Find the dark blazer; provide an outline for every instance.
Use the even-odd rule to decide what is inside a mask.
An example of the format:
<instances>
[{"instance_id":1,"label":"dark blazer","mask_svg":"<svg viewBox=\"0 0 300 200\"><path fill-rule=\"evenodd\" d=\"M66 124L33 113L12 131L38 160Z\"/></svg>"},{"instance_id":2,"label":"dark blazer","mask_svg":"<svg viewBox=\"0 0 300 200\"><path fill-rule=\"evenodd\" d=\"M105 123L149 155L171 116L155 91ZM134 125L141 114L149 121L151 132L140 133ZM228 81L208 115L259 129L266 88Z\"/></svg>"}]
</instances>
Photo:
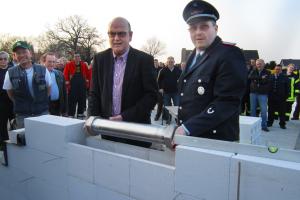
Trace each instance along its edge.
<instances>
[{"instance_id":1,"label":"dark blazer","mask_svg":"<svg viewBox=\"0 0 300 200\"><path fill-rule=\"evenodd\" d=\"M187 67L183 72L179 80L179 92L180 98L178 114L179 123L184 125L189 131L192 136L231 141L235 141L239 139L239 112L240 102L246 88L247 76L247 72L246 63L242 51L237 47L223 43L218 36L211 45L207 48L199 61L189 71L189 67L195 55L195 49L189 58L187 63Z\"/></svg>"},{"instance_id":2,"label":"dark blazer","mask_svg":"<svg viewBox=\"0 0 300 200\"><path fill-rule=\"evenodd\" d=\"M275 79L275 75L273 73L270 78L271 85L271 89L268 95L269 99L267 100L272 101L278 101L285 102L289 95L289 80L287 76L285 74L281 73L280 73L277 78L278 79ZM276 83L276 88L275 85L275 81Z\"/></svg>"},{"instance_id":3,"label":"dark blazer","mask_svg":"<svg viewBox=\"0 0 300 200\"><path fill-rule=\"evenodd\" d=\"M145 53L130 47L127 59L126 67L123 81L121 105L121 113L123 120L122 121L151 124L150 115L156 103L157 93L157 86L155 78L155 74L154 61L153 57ZM92 80L92 85L90 92L88 111L89 116L99 116L103 118L108 118L112 116L112 97L113 75L114 61L112 49L108 49L95 55L93 63Z\"/></svg>"}]
</instances>

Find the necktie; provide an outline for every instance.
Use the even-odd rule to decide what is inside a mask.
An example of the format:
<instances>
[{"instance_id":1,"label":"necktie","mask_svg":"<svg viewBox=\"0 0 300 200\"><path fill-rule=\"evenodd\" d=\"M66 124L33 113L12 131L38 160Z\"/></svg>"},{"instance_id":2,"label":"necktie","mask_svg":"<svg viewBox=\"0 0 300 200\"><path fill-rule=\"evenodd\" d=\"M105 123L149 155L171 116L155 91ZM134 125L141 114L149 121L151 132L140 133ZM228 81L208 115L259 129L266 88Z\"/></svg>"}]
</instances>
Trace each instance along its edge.
<instances>
[{"instance_id":1,"label":"necktie","mask_svg":"<svg viewBox=\"0 0 300 200\"><path fill-rule=\"evenodd\" d=\"M202 56L201 53L198 53L196 57L196 61L194 65L199 62Z\"/></svg>"},{"instance_id":2,"label":"necktie","mask_svg":"<svg viewBox=\"0 0 300 200\"><path fill-rule=\"evenodd\" d=\"M201 61L202 56L199 52L196 56L196 58L194 62L192 64L188 69L188 72L192 70L196 65L198 62L199 64L200 59Z\"/></svg>"}]
</instances>

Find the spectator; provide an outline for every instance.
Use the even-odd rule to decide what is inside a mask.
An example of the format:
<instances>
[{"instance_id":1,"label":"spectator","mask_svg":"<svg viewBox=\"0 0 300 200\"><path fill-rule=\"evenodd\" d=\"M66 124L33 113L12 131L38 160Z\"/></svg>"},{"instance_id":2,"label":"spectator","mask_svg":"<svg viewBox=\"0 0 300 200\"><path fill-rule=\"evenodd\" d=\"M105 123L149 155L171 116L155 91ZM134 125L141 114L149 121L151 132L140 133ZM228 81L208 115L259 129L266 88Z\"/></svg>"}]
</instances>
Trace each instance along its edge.
<instances>
[{"instance_id":1,"label":"spectator","mask_svg":"<svg viewBox=\"0 0 300 200\"><path fill-rule=\"evenodd\" d=\"M271 85L270 77L271 75L269 71L264 68L265 64L263 59L257 59L256 62L256 69L252 71L249 75L250 83L250 100L251 116L256 116L257 101L258 103L260 108L262 121L261 126L263 131L264 131L268 132L269 130L267 127L267 109L268 95L270 91Z\"/></svg>"},{"instance_id":2,"label":"spectator","mask_svg":"<svg viewBox=\"0 0 300 200\"><path fill-rule=\"evenodd\" d=\"M14 107L14 111L16 115L16 122L18 128L24 128L24 119L28 117L39 116L39 115L48 114L48 98L50 93L51 85L51 77L48 70L44 67L40 65L32 63L32 54L30 50L30 45L25 41L18 41L13 45L12 49L19 64L9 69L6 73L4 82L3 89L7 90L9 98L13 101Z\"/></svg>"},{"instance_id":3,"label":"spectator","mask_svg":"<svg viewBox=\"0 0 300 200\"><path fill-rule=\"evenodd\" d=\"M272 77L270 78L271 84L271 90L268 96L268 120L267 125L268 127L272 126L274 121L275 115L275 111L278 111L279 118L280 122L279 121L280 128L285 129L286 129L285 110L285 103L288 96L289 88L289 81L286 75L282 73L282 66L280 65L276 65L274 69L274 74L270 76Z\"/></svg>"},{"instance_id":4,"label":"spectator","mask_svg":"<svg viewBox=\"0 0 300 200\"><path fill-rule=\"evenodd\" d=\"M163 100L164 106L172 106L172 102L173 102L173 106L178 106L179 99L177 86L178 80L181 74L181 70L177 67L174 66L175 62L173 56L172 58L171 56L167 58L167 64L165 68L161 69L161 70L158 77L158 83L159 91L163 96ZM168 123L170 123L169 119L169 112L165 109L164 108L163 119L167 120Z\"/></svg>"},{"instance_id":5,"label":"spectator","mask_svg":"<svg viewBox=\"0 0 300 200\"><path fill-rule=\"evenodd\" d=\"M81 60L81 57L79 53L75 53L74 56L74 60L71 61L66 64L64 71L64 77L65 79L68 92L68 102L69 106L68 111L68 115L71 117L76 117L80 119L82 119L85 117L84 114L86 102L86 89L88 88L89 84L89 80L90 78L87 64ZM75 113L77 113L77 116L75 116ZM77 106L77 110L76 112L76 108Z\"/></svg>"},{"instance_id":6,"label":"spectator","mask_svg":"<svg viewBox=\"0 0 300 200\"><path fill-rule=\"evenodd\" d=\"M49 53L45 53L42 57L42 63L48 70L51 76L52 83L50 95L49 106L49 113L52 115L63 116L67 116L67 106L68 108L67 99L67 95L65 81L63 74L61 71L54 69L57 60L55 54L51 52L47 52Z\"/></svg>"},{"instance_id":7,"label":"spectator","mask_svg":"<svg viewBox=\"0 0 300 200\"><path fill-rule=\"evenodd\" d=\"M0 51L0 99L0 147L2 147L3 147L3 142L8 139L8 132L7 127L9 119L12 118L13 114L13 104L11 100L9 98L7 94L6 90L2 89L5 75L8 69L9 55L8 53L4 51ZM0 148L0 152L2 149Z\"/></svg>"}]
</instances>

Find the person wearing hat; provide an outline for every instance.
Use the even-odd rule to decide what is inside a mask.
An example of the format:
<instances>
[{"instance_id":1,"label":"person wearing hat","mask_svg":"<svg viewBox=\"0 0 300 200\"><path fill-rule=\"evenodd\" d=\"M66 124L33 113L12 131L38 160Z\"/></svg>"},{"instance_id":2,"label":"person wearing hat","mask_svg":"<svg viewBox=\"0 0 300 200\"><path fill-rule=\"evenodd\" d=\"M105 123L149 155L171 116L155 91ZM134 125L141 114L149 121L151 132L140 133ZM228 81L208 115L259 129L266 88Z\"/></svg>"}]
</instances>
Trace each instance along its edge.
<instances>
[{"instance_id":1,"label":"person wearing hat","mask_svg":"<svg viewBox=\"0 0 300 200\"><path fill-rule=\"evenodd\" d=\"M19 64L16 66L9 68L5 76L3 87L6 90L9 97L13 102L14 106L14 111L16 115L17 128L24 128L24 119L28 117L37 116L44 114L48 114L48 98L50 93L51 85L51 77L47 69L40 65L32 63L32 54L30 50L31 46L25 41L18 41L13 45L12 49Z\"/></svg>"},{"instance_id":2,"label":"person wearing hat","mask_svg":"<svg viewBox=\"0 0 300 200\"><path fill-rule=\"evenodd\" d=\"M239 141L239 112L241 99L246 89L247 73L246 62L242 52L238 47L222 42L221 38L217 36L218 27L216 22L219 18L219 14L216 8L207 2L199 0L193 0L186 5L183 12L183 17L189 27L190 36L195 48L187 61L186 67L178 81L178 85L180 98L178 112L178 120L179 126L176 130L176 134L230 141Z\"/></svg>"}]
</instances>

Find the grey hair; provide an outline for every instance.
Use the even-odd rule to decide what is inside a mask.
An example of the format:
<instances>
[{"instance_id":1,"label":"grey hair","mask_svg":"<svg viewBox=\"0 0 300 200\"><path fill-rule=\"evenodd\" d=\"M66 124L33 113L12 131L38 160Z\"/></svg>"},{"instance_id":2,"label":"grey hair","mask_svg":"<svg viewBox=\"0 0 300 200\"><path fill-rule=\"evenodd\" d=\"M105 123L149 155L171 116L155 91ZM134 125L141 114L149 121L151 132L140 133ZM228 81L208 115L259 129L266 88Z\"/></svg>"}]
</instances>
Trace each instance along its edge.
<instances>
[{"instance_id":1,"label":"grey hair","mask_svg":"<svg viewBox=\"0 0 300 200\"><path fill-rule=\"evenodd\" d=\"M5 51L0 51L0 56L3 55L4 55L8 58L6 59L9 59L9 54Z\"/></svg>"}]
</instances>

